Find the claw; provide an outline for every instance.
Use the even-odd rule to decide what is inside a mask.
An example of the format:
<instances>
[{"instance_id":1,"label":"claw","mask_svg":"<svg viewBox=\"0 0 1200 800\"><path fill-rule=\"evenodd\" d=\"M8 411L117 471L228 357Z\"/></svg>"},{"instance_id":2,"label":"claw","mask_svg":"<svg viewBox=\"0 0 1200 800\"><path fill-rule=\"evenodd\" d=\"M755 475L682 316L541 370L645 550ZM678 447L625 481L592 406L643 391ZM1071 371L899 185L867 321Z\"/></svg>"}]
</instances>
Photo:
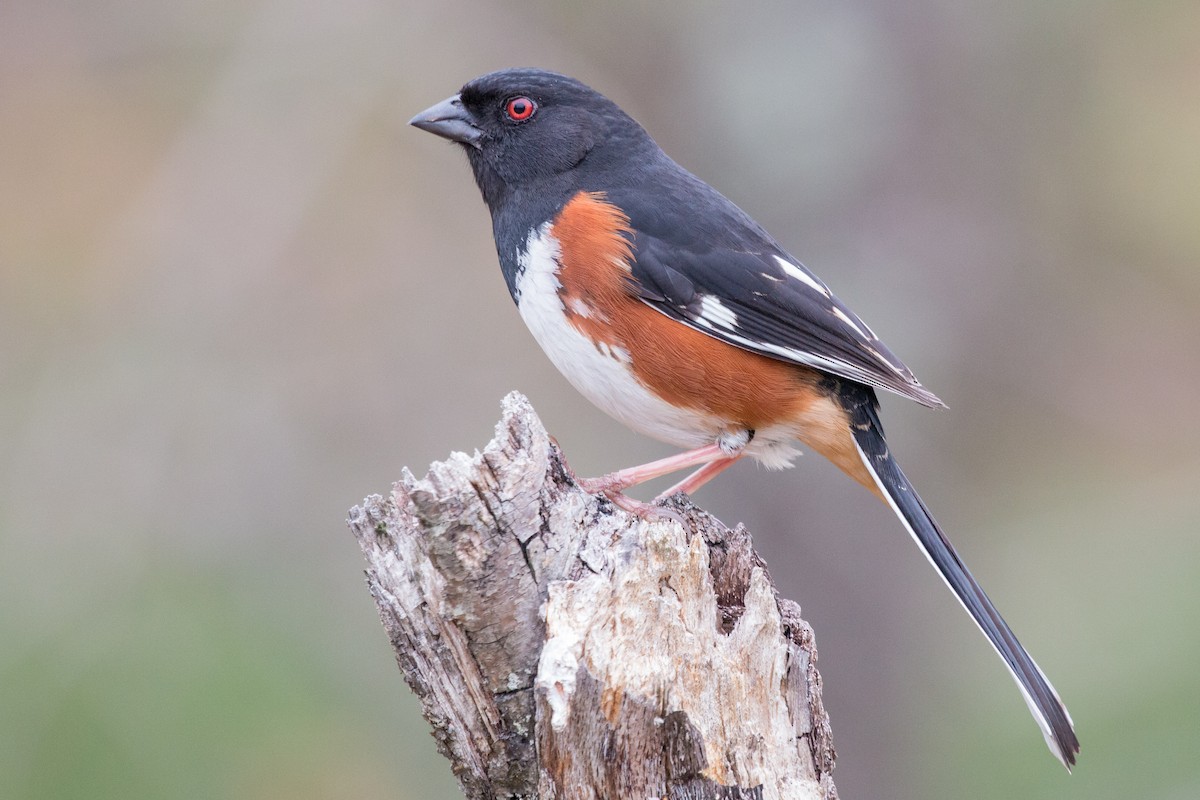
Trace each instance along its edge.
<instances>
[{"instance_id":1,"label":"claw","mask_svg":"<svg viewBox=\"0 0 1200 800\"><path fill-rule=\"evenodd\" d=\"M684 517L677 511L667 507L643 502L617 491L611 492L601 492L604 496L621 509L645 521L652 522L668 519L684 524Z\"/></svg>"}]
</instances>

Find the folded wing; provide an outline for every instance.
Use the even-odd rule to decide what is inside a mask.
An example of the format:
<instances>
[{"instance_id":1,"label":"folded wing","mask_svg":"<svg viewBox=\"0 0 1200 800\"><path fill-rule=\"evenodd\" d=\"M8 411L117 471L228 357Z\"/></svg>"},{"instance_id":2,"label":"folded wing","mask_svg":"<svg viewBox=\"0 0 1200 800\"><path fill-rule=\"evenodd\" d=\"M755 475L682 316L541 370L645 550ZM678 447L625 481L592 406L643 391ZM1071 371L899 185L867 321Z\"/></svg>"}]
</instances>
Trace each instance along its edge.
<instances>
[{"instance_id":1,"label":"folded wing","mask_svg":"<svg viewBox=\"0 0 1200 800\"><path fill-rule=\"evenodd\" d=\"M817 277L766 238L759 242L740 242L742 249L722 245L719 241L665 242L639 229L635 219L635 262L632 266L633 291L651 307L694 328L739 347L820 370L902 395L929 407L945 406L939 398L920 384L914 376L861 319L846 306Z\"/></svg>"}]
</instances>

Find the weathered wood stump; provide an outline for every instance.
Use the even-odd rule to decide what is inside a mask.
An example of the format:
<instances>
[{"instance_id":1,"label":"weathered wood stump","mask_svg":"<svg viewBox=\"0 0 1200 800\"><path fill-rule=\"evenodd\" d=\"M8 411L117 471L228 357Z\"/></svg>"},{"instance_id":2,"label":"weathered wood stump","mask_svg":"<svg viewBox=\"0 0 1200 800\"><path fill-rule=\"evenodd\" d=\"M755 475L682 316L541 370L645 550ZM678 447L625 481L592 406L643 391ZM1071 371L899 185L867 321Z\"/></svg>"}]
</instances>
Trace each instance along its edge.
<instances>
[{"instance_id":1,"label":"weathered wood stump","mask_svg":"<svg viewBox=\"0 0 1200 800\"><path fill-rule=\"evenodd\" d=\"M350 512L350 524L368 563L367 580L405 679L420 699L436 740L468 798L688 798L836 798L831 774L835 756L822 699L812 631L795 603L778 597L743 528L729 529L679 495L666 502L663 519L641 520L580 489L528 401L516 392L506 397L494 440L479 454L454 453L419 480L406 470L389 497L371 496Z\"/></svg>"}]
</instances>

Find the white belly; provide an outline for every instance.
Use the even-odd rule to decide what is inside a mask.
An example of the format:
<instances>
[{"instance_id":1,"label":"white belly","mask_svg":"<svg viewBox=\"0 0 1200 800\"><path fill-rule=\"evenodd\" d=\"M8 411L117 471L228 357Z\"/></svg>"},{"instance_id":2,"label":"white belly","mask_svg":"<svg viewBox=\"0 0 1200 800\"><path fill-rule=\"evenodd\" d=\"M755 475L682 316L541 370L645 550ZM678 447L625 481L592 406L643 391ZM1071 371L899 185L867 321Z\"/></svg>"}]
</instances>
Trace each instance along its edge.
<instances>
[{"instance_id":1,"label":"white belly","mask_svg":"<svg viewBox=\"0 0 1200 800\"><path fill-rule=\"evenodd\" d=\"M559 292L561 285L558 277L560 250L557 240L547 232L547 224L530 236L520 262L523 269L516 283L519 312L536 340L554 365L580 393L599 408L635 431L683 448L693 448L712 443L721 428L721 420L704 419L694 412L681 410L659 399L638 381L632 371L628 352L619 347L595 344L569 322Z\"/></svg>"}]
</instances>

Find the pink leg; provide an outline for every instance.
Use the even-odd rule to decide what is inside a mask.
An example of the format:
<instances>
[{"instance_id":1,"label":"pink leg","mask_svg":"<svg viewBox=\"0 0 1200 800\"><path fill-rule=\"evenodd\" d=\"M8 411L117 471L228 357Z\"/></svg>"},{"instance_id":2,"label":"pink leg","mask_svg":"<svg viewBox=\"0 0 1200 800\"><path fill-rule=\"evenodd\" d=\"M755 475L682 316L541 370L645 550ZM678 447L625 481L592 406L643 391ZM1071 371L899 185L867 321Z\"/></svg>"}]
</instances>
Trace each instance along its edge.
<instances>
[{"instance_id":1,"label":"pink leg","mask_svg":"<svg viewBox=\"0 0 1200 800\"><path fill-rule=\"evenodd\" d=\"M709 462L687 477L659 495L655 500L661 500L677 493L692 494L702 486L730 467L742 457L740 455L729 456Z\"/></svg>"},{"instance_id":2,"label":"pink leg","mask_svg":"<svg viewBox=\"0 0 1200 800\"><path fill-rule=\"evenodd\" d=\"M623 490L671 473L698 465L704 465L731 458L718 444L712 444L646 464L625 469L594 479L585 479L578 481L587 492L609 494Z\"/></svg>"}]
</instances>

